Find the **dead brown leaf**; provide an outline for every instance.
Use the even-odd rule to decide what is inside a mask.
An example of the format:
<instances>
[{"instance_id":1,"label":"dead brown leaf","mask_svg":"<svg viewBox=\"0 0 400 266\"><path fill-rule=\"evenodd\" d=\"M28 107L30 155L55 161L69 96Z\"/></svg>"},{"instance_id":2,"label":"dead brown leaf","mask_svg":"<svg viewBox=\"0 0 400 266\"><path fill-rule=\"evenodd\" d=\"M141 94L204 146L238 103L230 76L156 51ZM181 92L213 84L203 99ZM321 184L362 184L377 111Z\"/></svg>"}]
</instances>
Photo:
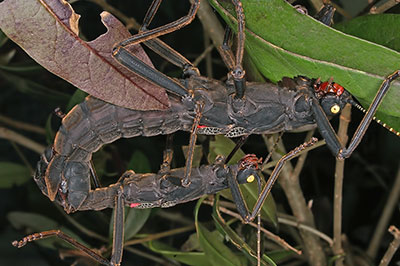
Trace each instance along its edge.
<instances>
[{"instance_id":1,"label":"dead brown leaf","mask_svg":"<svg viewBox=\"0 0 400 266\"><path fill-rule=\"evenodd\" d=\"M136 75L121 65L111 56L114 45L130 36L130 34L121 22L106 11L101 14L102 23L107 27L107 32L91 42L86 42L79 38L78 20L80 16L75 13L70 5L63 0L5 0L0 5L0 28L6 35L20 46L36 61L48 70L86 92L105 101L128 108L138 110L148 110L165 109L169 107L169 100L164 88L155 85ZM149 58L140 46L130 48L132 53L149 65L153 66Z\"/></svg>"}]
</instances>

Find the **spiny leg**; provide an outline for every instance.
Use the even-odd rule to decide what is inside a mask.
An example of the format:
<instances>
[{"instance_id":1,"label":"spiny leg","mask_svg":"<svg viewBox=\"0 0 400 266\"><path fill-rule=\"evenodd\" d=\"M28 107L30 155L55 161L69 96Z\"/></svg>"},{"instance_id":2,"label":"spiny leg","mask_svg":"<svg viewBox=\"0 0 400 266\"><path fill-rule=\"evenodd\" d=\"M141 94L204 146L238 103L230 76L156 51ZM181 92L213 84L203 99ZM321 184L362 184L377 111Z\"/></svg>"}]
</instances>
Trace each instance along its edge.
<instances>
[{"instance_id":1,"label":"spiny leg","mask_svg":"<svg viewBox=\"0 0 400 266\"><path fill-rule=\"evenodd\" d=\"M185 75L199 75L199 70L188 60L183 56L161 40L157 38L153 38L148 40L144 42L145 45L169 62L177 66L183 70ZM147 31L149 26L155 15L162 1L163 0L154 0L148 10L143 21L141 28L139 29L139 33Z\"/></svg>"},{"instance_id":2,"label":"spiny leg","mask_svg":"<svg viewBox=\"0 0 400 266\"><path fill-rule=\"evenodd\" d=\"M171 168L171 164L173 157L173 145L172 147L173 139L173 134L169 134L168 136L167 134L166 147L163 153L163 162L161 165L159 173L159 174L163 175L161 174L169 173Z\"/></svg>"},{"instance_id":3,"label":"spiny leg","mask_svg":"<svg viewBox=\"0 0 400 266\"><path fill-rule=\"evenodd\" d=\"M20 248L24 246L29 242L30 242L51 237L55 236L67 242L76 248L87 254L90 257L101 264L106 265L112 265L109 261L102 256L90 249L80 243L71 237L59 230L48 230L50 231L46 231L29 235L24 237L22 240L18 241L16 240L12 242L12 245L18 248Z\"/></svg>"},{"instance_id":4,"label":"spiny leg","mask_svg":"<svg viewBox=\"0 0 400 266\"><path fill-rule=\"evenodd\" d=\"M135 69L135 67L131 68L125 57L120 56L121 50L128 50L124 47L131 45L138 44L144 42L144 44L171 63L183 69L185 75L199 75L198 69L188 60L172 48L157 38L157 37L177 30L189 24L194 18L200 4L200 0L196 0L192 4L188 15L168 24L159 27L151 30L147 29L159 7L161 0L154 0L147 12L142 26L138 34L136 34L129 38L121 42L114 47L113 56L122 64L126 66L133 71L155 83L158 85L162 86L152 79L147 77L145 73L138 73ZM167 85L165 89L170 89Z\"/></svg>"},{"instance_id":5,"label":"spiny leg","mask_svg":"<svg viewBox=\"0 0 400 266\"><path fill-rule=\"evenodd\" d=\"M243 98L246 87L245 72L243 69L242 62L244 51L245 33L244 35L245 23L245 18L243 9L242 4L239 0L232 0L233 5L234 3L238 24L237 42L236 53L234 57L229 44L229 40L231 35L231 29L228 27L226 28L224 36L224 40L220 50L222 59L230 71L230 74L233 79L234 86L236 91L235 98L239 99Z\"/></svg>"},{"instance_id":6,"label":"spiny leg","mask_svg":"<svg viewBox=\"0 0 400 266\"><path fill-rule=\"evenodd\" d=\"M115 202L114 214L113 235L113 241L111 261L112 265L120 265L122 259L124 240L124 201L122 191L122 187L121 187L116 197Z\"/></svg>"},{"instance_id":7,"label":"spiny leg","mask_svg":"<svg viewBox=\"0 0 400 266\"><path fill-rule=\"evenodd\" d=\"M123 47L129 45L139 44L140 43L169 33L177 30L191 23L193 19L194 19L200 4L200 0L194 0L191 5L190 9L187 15L177 20L157 28L141 32L123 41L116 46L118 47ZM148 17L145 21L145 25L149 24L154 16L154 15L158 8L160 0L154 0L152 5L148 12Z\"/></svg>"},{"instance_id":8,"label":"spiny leg","mask_svg":"<svg viewBox=\"0 0 400 266\"><path fill-rule=\"evenodd\" d=\"M194 118L189 145L188 150L186 161L185 170L184 176L182 180L182 186L186 187L190 185L190 175L192 167L192 163L194 154L194 150L197 138L197 130L201 119L203 107L204 107L204 103L200 102L196 102L196 117Z\"/></svg>"},{"instance_id":9,"label":"spiny leg","mask_svg":"<svg viewBox=\"0 0 400 266\"><path fill-rule=\"evenodd\" d=\"M114 58L130 70L142 77L159 86L164 88L168 91L179 96L184 97L188 96L186 89L178 82L174 80L144 63L127 49L123 47L144 42L150 48L168 61L182 68L185 75L199 75L198 69L188 60L166 44L155 38L157 37L179 29L190 23L193 19L197 11L200 1L201 0L195 0L192 4L188 15L166 25L150 30L147 29L159 7L161 0L154 0L145 16L144 21L139 33L125 40L114 47L113 54Z\"/></svg>"}]
</instances>

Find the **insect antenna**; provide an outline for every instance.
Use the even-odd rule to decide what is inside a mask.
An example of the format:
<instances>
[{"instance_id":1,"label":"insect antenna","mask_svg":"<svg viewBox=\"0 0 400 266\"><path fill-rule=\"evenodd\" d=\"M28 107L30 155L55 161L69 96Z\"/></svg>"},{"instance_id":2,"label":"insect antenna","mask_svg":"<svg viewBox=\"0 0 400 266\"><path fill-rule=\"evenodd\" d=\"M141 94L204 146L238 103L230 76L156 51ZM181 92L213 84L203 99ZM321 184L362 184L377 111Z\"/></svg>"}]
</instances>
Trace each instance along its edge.
<instances>
[{"instance_id":1,"label":"insect antenna","mask_svg":"<svg viewBox=\"0 0 400 266\"><path fill-rule=\"evenodd\" d=\"M396 135L396 136L400 136L400 132L399 132L395 130L391 127L384 123L379 119L377 117L373 116L373 120L380 125ZM355 107L364 113L366 113L366 109L364 108L359 104L353 100L349 100L348 102L353 106Z\"/></svg>"}]
</instances>

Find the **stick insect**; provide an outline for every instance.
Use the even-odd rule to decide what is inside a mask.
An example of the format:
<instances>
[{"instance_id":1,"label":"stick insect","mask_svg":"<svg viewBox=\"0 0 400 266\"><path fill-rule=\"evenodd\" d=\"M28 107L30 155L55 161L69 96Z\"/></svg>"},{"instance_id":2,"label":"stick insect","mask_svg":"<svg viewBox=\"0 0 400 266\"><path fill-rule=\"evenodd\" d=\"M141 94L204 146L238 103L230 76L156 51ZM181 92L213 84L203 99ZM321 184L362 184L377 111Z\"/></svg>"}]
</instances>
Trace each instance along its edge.
<instances>
[{"instance_id":1,"label":"stick insect","mask_svg":"<svg viewBox=\"0 0 400 266\"><path fill-rule=\"evenodd\" d=\"M240 215L245 222L251 214L255 214L259 212L263 203L270 191L286 161L291 160L306 148L316 143L318 139L314 138L291 151L280 159L267 182L257 203L251 213L248 208L239 189L239 184L252 183L255 179L261 187L261 180L258 172L261 161L253 154L248 154L237 163L229 166L225 164L226 159L222 156L217 156L213 165L204 165L198 168L192 168L190 173L192 181L188 186L182 186L181 182L185 173L185 168L169 169L172 157L170 149L164 155L164 162L158 174L137 174L130 170L124 173L116 183L106 187L91 190L85 200L76 211L93 210L102 210L106 208L115 208L112 257L110 261L75 240L58 229L28 235L19 241L13 241L13 245L19 248L33 241L56 236L73 245L101 264L111 266L120 265L123 251L124 221L124 206L141 209L158 207L165 208L197 199L204 195L216 193L226 188L230 188ZM41 157L34 176L34 180L42 191L46 191L45 175L50 161L54 155L53 150L50 146ZM55 200L65 209L69 209L68 197L60 190L57 194Z\"/></svg>"},{"instance_id":2,"label":"stick insect","mask_svg":"<svg viewBox=\"0 0 400 266\"><path fill-rule=\"evenodd\" d=\"M146 30L162 1L154 0L145 17L141 30L137 34L115 46L113 53L116 60L142 77L166 89L170 96L170 109L157 111L144 111L132 110L112 105L89 96L84 102L74 107L63 119L62 125L57 133L54 144L54 156L50 162L45 177L48 197L53 201L59 189L63 190L70 203L68 212L78 209L87 196L90 188L91 157L103 144L110 143L120 138L128 138L138 136L152 136L171 133L181 130L191 132L188 155L186 162L186 172L182 181L183 186L189 186L192 157L197 134L215 135L222 134L228 137L246 136L252 134L270 134L285 131L300 131L317 127L335 157L341 159L348 158L357 147L371 122L378 107L393 80L400 76L400 71L396 71L383 82L374 100L357 129L347 149L341 145L335 132L329 122L329 118L339 114L346 103L358 106L347 91L340 85L331 81L326 82L301 76L292 79L284 78L280 84L246 82L242 62L245 35L244 30L245 21L241 1L233 1L238 19L237 51L234 56L228 45L228 36L224 40L222 57L229 68L229 80L225 83L201 76L197 68L175 50L155 38L159 36L183 27L192 21L200 4L199 0L193 1L188 15L176 21L152 30ZM185 78L178 80L170 78L145 64L124 47L142 42L184 70ZM253 214L248 221L254 219Z\"/></svg>"},{"instance_id":3,"label":"stick insect","mask_svg":"<svg viewBox=\"0 0 400 266\"><path fill-rule=\"evenodd\" d=\"M327 118L339 113L345 103L355 104L349 93L338 84L301 77L283 80L281 87L269 84L246 83L241 62L244 38L244 18L239 1L234 1L239 21L238 48L235 59L230 50L226 48L225 61L230 68L230 81L226 84L199 76L198 70L174 51L164 47L169 58L177 58L187 77L178 82L146 67L123 47L144 41L150 46L158 41L152 38L176 29L190 22L197 10L199 1L195 1L187 17L175 26L161 27L158 32L146 30L161 1L154 1L141 33L117 46L114 51L115 58L131 70L159 85L164 86L171 95L171 108L167 111L142 112L137 111L127 114L116 107L111 106L89 97L87 101L77 107L67 115L55 141L55 156L50 159L49 169L45 174L45 192L53 201L61 191L70 204L67 208L68 212L79 210L90 194L89 175L91 154L97 150L105 143L111 142L121 137L146 136L165 134L179 130L191 131L190 147L194 146L197 134L223 134L229 137L234 137L251 134L271 133L309 128L317 125L335 156L341 159L349 157L361 140L383 96L388 89L391 81L400 75L398 71L389 76L382 85L380 91L365 116L347 149L341 146ZM191 154L189 154L182 181L183 187L189 187L191 182ZM114 120L117 114L126 114L125 120L118 120L119 123L106 123ZM245 221L253 220L255 215L251 213ZM281 88L289 89L286 94L281 92ZM96 123L88 126L88 121ZM289 114L283 111L289 109Z\"/></svg>"}]
</instances>

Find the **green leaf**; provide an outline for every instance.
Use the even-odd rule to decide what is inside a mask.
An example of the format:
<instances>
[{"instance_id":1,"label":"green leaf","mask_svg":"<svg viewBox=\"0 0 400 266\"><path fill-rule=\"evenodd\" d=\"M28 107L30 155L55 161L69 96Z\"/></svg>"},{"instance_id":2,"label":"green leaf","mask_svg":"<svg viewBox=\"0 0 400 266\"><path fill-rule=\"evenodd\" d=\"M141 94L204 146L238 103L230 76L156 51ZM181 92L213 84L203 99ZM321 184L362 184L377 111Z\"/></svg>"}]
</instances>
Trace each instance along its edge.
<instances>
[{"instance_id":1,"label":"green leaf","mask_svg":"<svg viewBox=\"0 0 400 266\"><path fill-rule=\"evenodd\" d=\"M164 256L175 260L188 265L199 266L206 266L210 265L210 264L206 255L204 252L185 252L179 251L175 249L170 246L163 243L159 241L151 241L146 244L151 251L158 253L164 255Z\"/></svg>"},{"instance_id":2,"label":"green leaf","mask_svg":"<svg viewBox=\"0 0 400 266\"><path fill-rule=\"evenodd\" d=\"M400 51L400 34L399 30L400 20L400 15L396 14L376 14L372 15L368 15L355 18L349 21L333 25L335 29L339 30L350 35L356 36L363 39L370 41L374 43L379 44L397 51Z\"/></svg>"},{"instance_id":3,"label":"green leaf","mask_svg":"<svg viewBox=\"0 0 400 266\"><path fill-rule=\"evenodd\" d=\"M0 47L1 47L7 42L8 38L0 28Z\"/></svg>"},{"instance_id":4,"label":"green leaf","mask_svg":"<svg viewBox=\"0 0 400 266\"><path fill-rule=\"evenodd\" d=\"M139 150L135 150L131 157L131 158L128 164L127 169L131 169L135 171L137 173L149 173L151 170L151 165L149 160L143 152Z\"/></svg>"},{"instance_id":5,"label":"green leaf","mask_svg":"<svg viewBox=\"0 0 400 266\"><path fill-rule=\"evenodd\" d=\"M195 217L195 224L199 240L200 245L206 254L210 265L244 265L239 263L241 262L239 257L231 251L228 247L224 245L222 235L217 231L210 232L202 225L198 222L198 217L199 211L201 204L205 197L202 197L197 203L194 211Z\"/></svg>"},{"instance_id":6,"label":"green leaf","mask_svg":"<svg viewBox=\"0 0 400 266\"><path fill-rule=\"evenodd\" d=\"M126 207L125 208L126 217L125 215L124 234L125 241L126 240L128 240L135 236L145 224L149 217L151 212L151 209L138 209Z\"/></svg>"},{"instance_id":7,"label":"green leaf","mask_svg":"<svg viewBox=\"0 0 400 266\"><path fill-rule=\"evenodd\" d=\"M301 14L286 1L276 0L263 1L253 0L242 0L246 19L246 49L257 67L265 76L273 82L281 80L284 76L291 77L302 75L312 78L321 77L322 80L327 80L332 76L364 105L371 103L380 85L386 76L400 68L400 53L382 46L340 32L319 22L307 15ZM400 117L400 81L394 81L392 86L379 109L383 113L394 118ZM228 10L215 0L210 1L230 27L236 30L234 14L232 7L228 5ZM400 119L392 119L388 124L396 130L400 130Z\"/></svg>"},{"instance_id":8,"label":"green leaf","mask_svg":"<svg viewBox=\"0 0 400 266\"><path fill-rule=\"evenodd\" d=\"M219 155L228 156L231 151L232 151L236 144L230 139L221 135L216 135L214 140L210 141L208 160L209 163L213 163L218 154ZM239 160L245 156L245 153L240 149L239 149L228 163L229 164L234 164L238 162Z\"/></svg>"},{"instance_id":9,"label":"green leaf","mask_svg":"<svg viewBox=\"0 0 400 266\"><path fill-rule=\"evenodd\" d=\"M85 98L88 94L81 90L77 89L72 96L69 101L66 108L66 112L68 112L76 105L84 101Z\"/></svg>"},{"instance_id":10,"label":"green leaf","mask_svg":"<svg viewBox=\"0 0 400 266\"><path fill-rule=\"evenodd\" d=\"M240 249L249 259L253 261L254 265L257 261L256 260L257 253L233 230L223 221L219 218L221 217L218 210L219 206L219 202L218 197L215 198L213 209L213 214L212 216L217 226L224 235L226 237L236 246L241 248ZM267 256L266 255L262 257L260 262L264 265L271 265L276 266L275 262Z\"/></svg>"},{"instance_id":11,"label":"green leaf","mask_svg":"<svg viewBox=\"0 0 400 266\"><path fill-rule=\"evenodd\" d=\"M49 114L48 118L47 118L45 127L46 133L46 140L49 145L51 145L53 144L56 133L53 129L52 126L52 120L53 114Z\"/></svg>"},{"instance_id":12,"label":"green leaf","mask_svg":"<svg viewBox=\"0 0 400 266\"><path fill-rule=\"evenodd\" d=\"M242 265L239 257L235 254L223 243L223 239L218 231L209 232L202 224L198 224L197 233L198 231L199 240L200 244L205 252L211 265Z\"/></svg>"},{"instance_id":13,"label":"green leaf","mask_svg":"<svg viewBox=\"0 0 400 266\"><path fill-rule=\"evenodd\" d=\"M0 188L10 188L14 185L20 185L26 182L31 179L31 175L30 171L26 166L10 162L0 162Z\"/></svg>"},{"instance_id":14,"label":"green leaf","mask_svg":"<svg viewBox=\"0 0 400 266\"><path fill-rule=\"evenodd\" d=\"M7 214L7 218L14 228L21 230L27 228L28 233L43 232L43 231L59 229L66 234L73 238L80 243L88 247L89 247L81 238L68 229L64 227L60 228L57 222L40 214L24 212L11 212ZM61 246L70 248L73 247L72 245L55 236L46 239L35 241L41 246L53 249L58 249L60 244Z\"/></svg>"},{"instance_id":15,"label":"green leaf","mask_svg":"<svg viewBox=\"0 0 400 266\"><path fill-rule=\"evenodd\" d=\"M267 252L267 256L274 261L277 262L281 261L286 260L293 257L294 253L293 251L281 249L282 250L278 250Z\"/></svg>"}]
</instances>

